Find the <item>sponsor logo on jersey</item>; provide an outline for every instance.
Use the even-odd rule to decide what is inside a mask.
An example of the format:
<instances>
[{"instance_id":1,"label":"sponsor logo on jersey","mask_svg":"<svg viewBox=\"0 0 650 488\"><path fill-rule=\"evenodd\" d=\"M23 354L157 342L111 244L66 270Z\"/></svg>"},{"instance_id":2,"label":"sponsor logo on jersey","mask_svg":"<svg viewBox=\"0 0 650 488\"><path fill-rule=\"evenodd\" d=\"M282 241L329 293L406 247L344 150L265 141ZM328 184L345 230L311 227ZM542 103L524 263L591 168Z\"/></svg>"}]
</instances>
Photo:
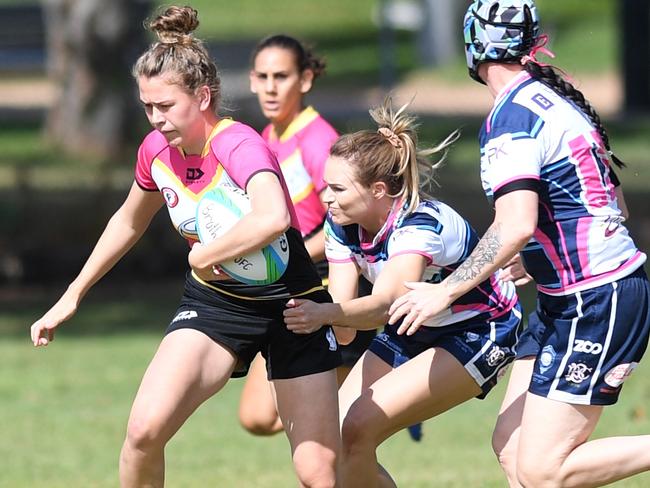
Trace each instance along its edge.
<instances>
[{"instance_id":1,"label":"sponsor logo on jersey","mask_svg":"<svg viewBox=\"0 0 650 488\"><path fill-rule=\"evenodd\" d=\"M602 352L603 346L599 343L594 343L590 341L586 340L576 339L574 342L573 351L576 352L592 354L596 355Z\"/></svg>"},{"instance_id":2,"label":"sponsor logo on jersey","mask_svg":"<svg viewBox=\"0 0 650 488\"><path fill-rule=\"evenodd\" d=\"M612 387L616 388L620 386L630 375L634 370L639 363L633 362L626 364L620 364L616 366L612 369L606 374L604 379L605 383Z\"/></svg>"},{"instance_id":3,"label":"sponsor logo on jersey","mask_svg":"<svg viewBox=\"0 0 650 488\"><path fill-rule=\"evenodd\" d=\"M198 317L198 313L195 311L191 310L187 310L179 313L175 316L171 323L175 323L175 322L183 320L187 320Z\"/></svg>"},{"instance_id":4,"label":"sponsor logo on jersey","mask_svg":"<svg viewBox=\"0 0 650 488\"><path fill-rule=\"evenodd\" d=\"M508 155L507 154L503 148L505 144L505 142L501 142L499 146L497 147L492 147L487 150L487 155L488 163L492 164L493 160L498 159L502 156Z\"/></svg>"},{"instance_id":5,"label":"sponsor logo on jersey","mask_svg":"<svg viewBox=\"0 0 650 488\"><path fill-rule=\"evenodd\" d=\"M566 381L576 384L580 384L584 381L589 378L592 368L588 368L584 363L574 363L569 364L567 373L565 376Z\"/></svg>"},{"instance_id":6,"label":"sponsor logo on jersey","mask_svg":"<svg viewBox=\"0 0 650 488\"><path fill-rule=\"evenodd\" d=\"M533 102L534 102L543 109L546 110L553 106L554 104L549 100L541 94L538 93L532 97Z\"/></svg>"},{"instance_id":7,"label":"sponsor logo on jersey","mask_svg":"<svg viewBox=\"0 0 650 488\"><path fill-rule=\"evenodd\" d=\"M612 237L619 229L621 225L622 218L618 217L609 217L605 223L604 236L606 239Z\"/></svg>"},{"instance_id":8,"label":"sponsor logo on jersey","mask_svg":"<svg viewBox=\"0 0 650 488\"><path fill-rule=\"evenodd\" d=\"M200 179L205 173L199 168L187 168L186 171L186 179L188 180L195 181Z\"/></svg>"}]
</instances>

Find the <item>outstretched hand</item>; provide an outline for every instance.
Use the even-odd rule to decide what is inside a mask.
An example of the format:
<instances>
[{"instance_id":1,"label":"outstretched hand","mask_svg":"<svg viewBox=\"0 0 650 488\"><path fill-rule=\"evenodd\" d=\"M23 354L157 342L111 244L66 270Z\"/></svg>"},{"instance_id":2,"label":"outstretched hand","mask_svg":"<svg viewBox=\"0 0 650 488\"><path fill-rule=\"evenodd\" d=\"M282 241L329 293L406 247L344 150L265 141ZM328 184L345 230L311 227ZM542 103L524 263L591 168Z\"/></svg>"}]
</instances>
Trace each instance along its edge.
<instances>
[{"instance_id":1,"label":"outstretched hand","mask_svg":"<svg viewBox=\"0 0 650 488\"><path fill-rule=\"evenodd\" d=\"M321 313L321 304L309 300L293 298L289 300L283 313L285 323L288 329L295 333L302 334L307 334L312 333L318 330L324 325L326 325L323 321Z\"/></svg>"},{"instance_id":2,"label":"outstretched hand","mask_svg":"<svg viewBox=\"0 0 650 488\"><path fill-rule=\"evenodd\" d=\"M435 284L423 282L405 282L405 286L411 290L394 301L389 310L390 317L388 323L392 325L398 322L403 317L402 322L398 328L397 333L400 334L412 335L421 327L424 322L445 310L450 306L450 301L443 284Z\"/></svg>"},{"instance_id":3,"label":"outstretched hand","mask_svg":"<svg viewBox=\"0 0 650 488\"><path fill-rule=\"evenodd\" d=\"M46 346L53 341L56 328L62 323L70 318L76 313L78 305L78 301L64 294L54 306L42 317L33 324L30 329L31 335L31 339L35 347Z\"/></svg>"}]
</instances>

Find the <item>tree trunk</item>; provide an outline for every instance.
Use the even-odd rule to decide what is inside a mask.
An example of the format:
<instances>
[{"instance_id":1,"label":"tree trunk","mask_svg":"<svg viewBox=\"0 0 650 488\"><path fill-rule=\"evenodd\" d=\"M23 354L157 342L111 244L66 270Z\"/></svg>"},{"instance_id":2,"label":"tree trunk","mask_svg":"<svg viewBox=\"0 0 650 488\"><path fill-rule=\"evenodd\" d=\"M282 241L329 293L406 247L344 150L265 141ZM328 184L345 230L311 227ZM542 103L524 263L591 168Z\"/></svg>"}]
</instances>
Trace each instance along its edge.
<instances>
[{"instance_id":1,"label":"tree trunk","mask_svg":"<svg viewBox=\"0 0 650 488\"><path fill-rule=\"evenodd\" d=\"M650 0L623 0L620 5L620 12L622 36L622 68L624 83L624 109L626 113L650 113L650 39L648 35L650 31Z\"/></svg>"},{"instance_id":2,"label":"tree trunk","mask_svg":"<svg viewBox=\"0 0 650 488\"><path fill-rule=\"evenodd\" d=\"M46 135L51 142L65 152L95 158L99 162L120 157L133 131L134 110L137 108L135 86L130 74L132 64L143 49L145 36L142 22L149 11L150 0L43 0L48 59L48 75L58 88L59 96L48 114L46 125Z\"/></svg>"}]
</instances>

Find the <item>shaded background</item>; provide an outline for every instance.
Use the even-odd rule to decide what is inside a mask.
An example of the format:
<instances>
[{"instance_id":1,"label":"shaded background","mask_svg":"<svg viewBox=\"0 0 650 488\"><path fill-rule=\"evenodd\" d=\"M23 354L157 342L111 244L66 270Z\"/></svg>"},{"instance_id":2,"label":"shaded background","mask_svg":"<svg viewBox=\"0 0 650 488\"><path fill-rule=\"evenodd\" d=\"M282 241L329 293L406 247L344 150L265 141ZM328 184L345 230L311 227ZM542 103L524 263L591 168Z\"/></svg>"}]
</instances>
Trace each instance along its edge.
<instances>
[{"instance_id":1,"label":"shaded background","mask_svg":"<svg viewBox=\"0 0 650 488\"><path fill-rule=\"evenodd\" d=\"M50 0L32 4L26 1L0 0L0 217L3 223L0 239L0 285L12 285L69 281L77 272L107 220L121 202L132 180L137 144L148 129L138 104L130 67L148 41L141 21L160 5L152 0ZM421 140L435 143L459 126L464 133L439 176L438 196L460 210L481 231L490 222L491 212L479 187L477 131L492 102L486 89L468 78L463 58L461 22L466 3L451 0L333 1L325 2L240 0L236 2L199 0L186 2L198 9L201 23L197 34L206 40L223 77L224 113L260 129L265 122L248 87L249 54L259 37L282 31L300 37L315 47L328 60L328 74L318 81L308 100L342 132L368 126L367 107L380 103L385 94L391 92L400 103L412 100L412 109L422 117ZM629 167L621 176L631 210L630 230L644 249L650 244L646 191L650 178L647 170L650 86L648 82L650 2L646 0L538 0L543 29L550 34L557 64L567 71L604 118L611 135L612 146ZM144 239L111 274L124 279L143 274L155 278L183 272L186 250L183 243L171 230L162 211Z\"/></svg>"}]
</instances>

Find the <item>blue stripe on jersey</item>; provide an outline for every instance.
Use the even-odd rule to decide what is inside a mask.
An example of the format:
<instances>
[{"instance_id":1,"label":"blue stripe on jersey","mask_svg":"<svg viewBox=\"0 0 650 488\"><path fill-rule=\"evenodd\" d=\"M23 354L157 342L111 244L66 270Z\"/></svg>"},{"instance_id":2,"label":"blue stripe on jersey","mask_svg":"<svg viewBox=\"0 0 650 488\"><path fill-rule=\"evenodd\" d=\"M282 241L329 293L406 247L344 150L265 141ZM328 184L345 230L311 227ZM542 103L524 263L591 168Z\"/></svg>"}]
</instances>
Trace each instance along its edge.
<instances>
[{"instance_id":1,"label":"blue stripe on jersey","mask_svg":"<svg viewBox=\"0 0 650 488\"><path fill-rule=\"evenodd\" d=\"M549 178L541 178L541 180L556 188L562 192L566 195L578 205L583 208L584 208L582 200L579 193L576 195L572 194L570 189L566 188L559 183ZM580 185L572 185L574 186L578 186L578 190Z\"/></svg>"},{"instance_id":2,"label":"blue stripe on jersey","mask_svg":"<svg viewBox=\"0 0 650 488\"><path fill-rule=\"evenodd\" d=\"M574 162L571 158L563 158L563 159L542 169L540 176L540 182L541 186L540 197L549 202L553 202L553 207L556 220L564 221L568 218L576 218L590 215L586 207L585 207L583 194L584 190Z\"/></svg>"},{"instance_id":3,"label":"blue stripe on jersey","mask_svg":"<svg viewBox=\"0 0 650 488\"><path fill-rule=\"evenodd\" d=\"M485 141L500 137L505 134L509 134L513 140L525 138L533 138L537 136L544 125L543 120L536 114L528 108L518 104L511 103L507 105L507 110L503 110L498 118L493 118L493 122L490 133L486 135ZM513 131L514 127L520 130Z\"/></svg>"},{"instance_id":4,"label":"blue stripe on jersey","mask_svg":"<svg viewBox=\"0 0 650 488\"><path fill-rule=\"evenodd\" d=\"M441 234L444 228L441 222L430 214L417 211L408 215L399 223L399 227L412 226L426 230L430 230L437 234ZM438 208L430 201L423 201L422 205L435 211L435 212L439 212Z\"/></svg>"},{"instance_id":5,"label":"blue stripe on jersey","mask_svg":"<svg viewBox=\"0 0 650 488\"><path fill-rule=\"evenodd\" d=\"M540 171L540 176L544 176L553 171L561 167L569 164L573 164L570 158L566 157L556 162L549 165L543 167Z\"/></svg>"},{"instance_id":6,"label":"blue stripe on jersey","mask_svg":"<svg viewBox=\"0 0 650 488\"><path fill-rule=\"evenodd\" d=\"M529 132L522 131L518 132L512 134L512 138L513 140L529 138L536 138L539 133L544 125L544 121L541 117L537 117L537 120L532 128Z\"/></svg>"}]
</instances>

